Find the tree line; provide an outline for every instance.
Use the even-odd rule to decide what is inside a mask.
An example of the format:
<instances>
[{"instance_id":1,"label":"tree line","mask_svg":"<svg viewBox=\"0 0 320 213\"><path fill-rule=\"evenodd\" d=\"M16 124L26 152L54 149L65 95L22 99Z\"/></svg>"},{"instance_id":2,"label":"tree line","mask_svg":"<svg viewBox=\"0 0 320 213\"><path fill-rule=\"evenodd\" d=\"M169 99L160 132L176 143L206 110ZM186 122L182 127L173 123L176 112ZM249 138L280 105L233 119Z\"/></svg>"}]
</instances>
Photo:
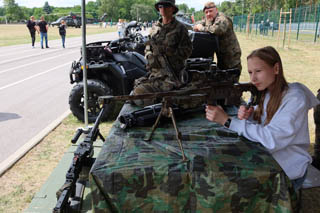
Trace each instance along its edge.
<instances>
[{"instance_id":1,"label":"tree line","mask_svg":"<svg viewBox=\"0 0 320 213\"><path fill-rule=\"evenodd\" d=\"M98 20L102 15L106 13L108 17L103 21L113 22L117 22L119 18L127 20L150 21L159 19L159 15L154 7L156 0L96 0L95 2L91 1L86 3L86 14L87 18L92 18ZM47 1L42 7L26 8L28 7L20 6L13 0L3 0L3 7L0 7L0 22L3 22L4 18L7 22L17 22L25 20L28 20L32 14L37 20L43 15L45 15L47 21L51 22L64 15L68 15L71 12L75 14L81 14L81 5L77 5L73 7L56 7L50 6ZM219 10L229 16L234 16L251 13L251 14L267 12L282 8L286 9L312 5L314 4L318 4L320 0L235 0L231 1L225 1L218 5L217 4ZM203 10L197 11L193 8L189 8L187 4L180 4L178 6L181 11L188 14L194 14L195 20L201 20L204 15L202 11Z\"/></svg>"}]
</instances>

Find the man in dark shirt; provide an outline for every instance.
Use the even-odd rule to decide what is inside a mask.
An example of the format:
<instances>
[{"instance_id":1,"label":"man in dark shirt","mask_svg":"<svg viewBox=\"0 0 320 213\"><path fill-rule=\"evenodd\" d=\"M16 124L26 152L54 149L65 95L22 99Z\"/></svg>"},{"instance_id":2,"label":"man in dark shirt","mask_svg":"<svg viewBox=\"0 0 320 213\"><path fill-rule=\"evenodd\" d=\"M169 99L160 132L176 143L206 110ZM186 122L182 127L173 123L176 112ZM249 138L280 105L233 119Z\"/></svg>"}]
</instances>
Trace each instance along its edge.
<instances>
[{"instance_id":1,"label":"man in dark shirt","mask_svg":"<svg viewBox=\"0 0 320 213\"><path fill-rule=\"evenodd\" d=\"M41 16L40 20L42 20L36 25L39 27L41 40L41 47L43 50L43 38L45 38L46 49L47 48L49 48L48 43L47 33L48 31L48 25L46 21L44 20L44 16Z\"/></svg>"},{"instance_id":2,"label":"man in dark shirt","mask_svg":"<svg viewBox=\"0 0 320 213\"><path fill-rule=\"evenodd\" d=\"M39 33L38 29L36 27L36 22L34 20L34 16L31 16L27 23L27 27L29 30L32 40L32 48L34 48L35 40L36 39L35 36L35 32L38 31L38 33Z\"/></svg>"}]
</instances>

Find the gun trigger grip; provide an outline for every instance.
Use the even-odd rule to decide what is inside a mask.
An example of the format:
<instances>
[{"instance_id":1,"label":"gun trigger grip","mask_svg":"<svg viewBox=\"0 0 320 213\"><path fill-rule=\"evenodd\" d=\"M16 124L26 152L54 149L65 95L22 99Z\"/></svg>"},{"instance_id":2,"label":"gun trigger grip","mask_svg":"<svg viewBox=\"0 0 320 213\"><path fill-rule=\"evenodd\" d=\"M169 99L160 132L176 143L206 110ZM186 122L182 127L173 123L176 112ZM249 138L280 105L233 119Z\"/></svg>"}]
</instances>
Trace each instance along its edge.
<instances>
[{"instance_id":1,"label":"gun trigger grip","mask_svg":"<svg viewBox=\"0 0 320 213\"><path fill-rule=\"evenodd\" d=\"M207 105L217 106L217 101L215 100L208 100Z\"/></svg>"}]
</instances>

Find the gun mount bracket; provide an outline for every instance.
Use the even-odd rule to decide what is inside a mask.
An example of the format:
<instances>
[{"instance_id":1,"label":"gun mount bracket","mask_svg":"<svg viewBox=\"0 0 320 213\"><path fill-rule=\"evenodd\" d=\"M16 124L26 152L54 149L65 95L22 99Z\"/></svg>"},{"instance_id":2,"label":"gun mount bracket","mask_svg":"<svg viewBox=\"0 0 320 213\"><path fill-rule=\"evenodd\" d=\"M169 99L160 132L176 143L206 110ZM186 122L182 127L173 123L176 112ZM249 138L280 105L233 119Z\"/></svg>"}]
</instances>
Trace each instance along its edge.
<instances>
[{"instance_id":1,"label":"gun mount bracket","mask_svg":"<svg viewBox=\"0 0 320 213\"><path fill-rule=\"evenodd\" d=\"M173 110L172 98L170 97L163 97L162 102L162 107L160 112L153 126L150 134L147 138L143 139L146 141L151 141L153 134L157 127L159 123L161 116L165 116L166 117L171 118L175 130L176 136L176 138L182 154L182 161L184 162L188 160L185 155L184 150L182 144L182 135L177 126L176 121Z\"/></svg>"}]
</instances>

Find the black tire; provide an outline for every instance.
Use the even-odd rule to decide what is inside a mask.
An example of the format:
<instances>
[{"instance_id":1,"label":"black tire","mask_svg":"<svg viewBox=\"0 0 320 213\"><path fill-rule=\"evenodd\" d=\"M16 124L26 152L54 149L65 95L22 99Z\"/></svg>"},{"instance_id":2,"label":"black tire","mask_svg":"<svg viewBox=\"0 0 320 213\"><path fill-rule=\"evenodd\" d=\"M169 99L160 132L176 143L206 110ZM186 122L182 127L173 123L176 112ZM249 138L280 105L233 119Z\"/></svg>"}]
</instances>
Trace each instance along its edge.
<instances>
[{"instance_id":1,"label":"black tire","mask_svg":"<svg viewBox=\"0 0 320 213\"><path fill-rule=\"evenodd\" d=\"M87 80L88 100L88 122L91 123L95 121L102 107L98 102L98 97L106 95L112 95L112 92L110 88L102 82L97 80ZM73 88L70 93L69 97L69 101L70 109L74 116L79 120L84 122L84 105L83 82L78 82ZM110 115L113 111L114 104L109 104L102 118L102 121L108 120L113 115Z\"/></svg>"}]
</instances>

